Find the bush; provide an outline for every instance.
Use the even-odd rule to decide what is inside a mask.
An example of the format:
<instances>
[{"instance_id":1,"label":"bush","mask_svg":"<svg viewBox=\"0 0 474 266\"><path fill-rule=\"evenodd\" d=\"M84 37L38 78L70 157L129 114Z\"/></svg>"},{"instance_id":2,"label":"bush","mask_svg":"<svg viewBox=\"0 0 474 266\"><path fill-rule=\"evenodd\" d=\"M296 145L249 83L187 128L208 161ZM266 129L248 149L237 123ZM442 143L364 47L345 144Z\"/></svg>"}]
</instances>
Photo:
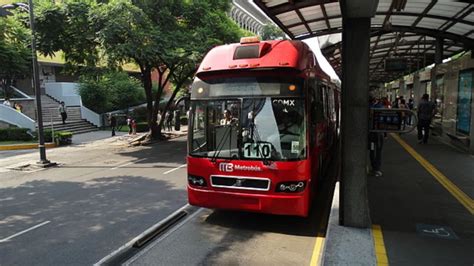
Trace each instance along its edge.
<instances>
[{"instance_id":1,"label":"bush","mask_svg":"<svg viewBox=\"0 0 474 266\"><path fill-rule=\"evenodd\" d=\"M98 113L103 113L116 110L125 109L131 106L137 105L144 102L145 100L144 90L139 80L133 77L129 77L127 73L123 72L109 72L100 76L81 76L79 84L79 93L85 106Z\"/></svg>"},{"instance_id":2,"label":"bush","mask_svg":"<svg viewBox=\"0 0 474 266\"><path fill-rule=\"evenodd\" d=\"M139 122L141 123L137 123L136 132L145 132L149 131L148 123L146 122Z\"/></svg>"},{"instance_id":3,"label":"bush","mask_svg":"<svg viewBox=\"0 0 474 266\"><path fill-rule=\"evenodd\" d=\"M54 135L55 143L58 145L65 145L70 144L72 143L72 139L73 133L68 131L54 131ZM44 136L45 142L51 142L53 141L52 137L52 133L51 129L45 129L44 132Z\"/></svg>"},{"instance_id":4,"label":"bush","mask_svg":"<svg viewBox=\"0 0 474 266\"><path fill-rule=\"evenodd\" d=\"M58 131L60 132L55 133L55 141L57 145L67 145L72 143L72 136L73 136L72 132L62 131Z\"/></svg>"},{"instance_id":5,"label":"bush","mask_svg":"<svg viewBox=\"0 0 474 266\"><path fill-rule=\"evenodd\" d=\"M133 110L131 115L138 123L147 121L147 114L148 112L146 107L138 107Z\"/></svg>"},{"instance_id":6,"label":"bush","mask_svg":"<svg viewBox=\"0 0 474 266\"><path fill-rule=\"evenodd\" d=\"M11 127L12 128L8 128L0 129L0 141L26 141L33 140L33 136L28 133L30 129L25 128L21 128Z\"/></svg>"}]
</instances>

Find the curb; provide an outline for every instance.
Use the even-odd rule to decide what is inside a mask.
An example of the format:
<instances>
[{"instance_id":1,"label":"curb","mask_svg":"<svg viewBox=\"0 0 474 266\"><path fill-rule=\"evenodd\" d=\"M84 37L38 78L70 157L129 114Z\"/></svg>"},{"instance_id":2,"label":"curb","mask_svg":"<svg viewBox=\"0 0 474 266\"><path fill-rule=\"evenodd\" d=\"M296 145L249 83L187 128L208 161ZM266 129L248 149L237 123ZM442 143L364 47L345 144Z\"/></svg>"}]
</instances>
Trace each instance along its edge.
<instances>
[{"instance_id":1,"label":"curb","mask_svg":"<svg viewBox=\"0 0 474 266\"><path fill-rule=\"evenodd\" d=\"M377 265L376 256L371 228L356 228L346 227L339 224L339 194L340 182L337 182L335 186L328 226L324 245L323 254L320 265L324 266L355 265L366 265L373 266Z\"/></svg>"},{"instance_id":2,"label":"curb","mask_svg":"<svg viewBox=\"0 0 474 266\"><path fill-rule=\"evenodd\" d=\"M33 144L22 144L4 145L0 145L0 151L5 150L16 150L33 149L37 149L39 144L35 143L31 143ZM48 148L52 148L56 147L56 144L54 143L45 143L45 147Z\"/></svg>"}]
</instances>

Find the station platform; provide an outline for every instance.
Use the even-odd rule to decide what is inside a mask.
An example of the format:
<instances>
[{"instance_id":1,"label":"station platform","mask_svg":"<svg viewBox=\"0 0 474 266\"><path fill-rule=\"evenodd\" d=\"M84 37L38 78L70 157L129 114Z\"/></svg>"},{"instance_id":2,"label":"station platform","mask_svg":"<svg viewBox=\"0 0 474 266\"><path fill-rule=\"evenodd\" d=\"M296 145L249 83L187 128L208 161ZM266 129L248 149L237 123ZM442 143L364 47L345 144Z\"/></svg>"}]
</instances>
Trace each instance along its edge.
<instances>
[{"instance_id":1,"label":"station platform","mask_svg":"<svg viewBox=\"0 0 474 266\"><path fill-rule=\"evenodd\" d=\"M373 226L373 236L377 265L436 265L474 265L474 205L472 199L474 195L474 157L444 143L439 142L436 138L430 138L428 144L419 144L414 133L401 135L390 133L384 144L382 163L383 177L368 177L368 186L370 213Z\"/></svg>"}]
</instances>

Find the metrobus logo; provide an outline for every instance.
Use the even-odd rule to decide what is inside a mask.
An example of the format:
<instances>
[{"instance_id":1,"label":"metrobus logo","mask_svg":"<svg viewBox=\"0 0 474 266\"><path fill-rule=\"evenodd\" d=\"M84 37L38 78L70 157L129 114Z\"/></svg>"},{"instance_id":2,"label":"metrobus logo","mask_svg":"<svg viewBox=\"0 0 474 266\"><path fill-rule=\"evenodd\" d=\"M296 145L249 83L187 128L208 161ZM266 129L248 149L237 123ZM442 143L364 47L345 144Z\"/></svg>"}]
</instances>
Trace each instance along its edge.
<instances>
[{"instance_id":1,"label":"metrobus logo","mask_svg":"<svg viewBox=\"0 0 474 266\"><path fill-rule=\"evenodd\" d=\"M219 166L219 170L223 172L233 172L234 168L234 167L233 163L220 163Z\"/></svg>"},{"instance_id":2,"label":"metrobus logo","mask_svg":"<svg viewBox=\"0 0 474 266\"><path fill-rule=\"evenodd\" d=\"M235 165L232 163L220 163L219 166L219 170L223 172L232 172L235 170L250 171L254 171L258 172L263 170L258 166L251 166L239 165Z\"/></svg>"}]
</instances>

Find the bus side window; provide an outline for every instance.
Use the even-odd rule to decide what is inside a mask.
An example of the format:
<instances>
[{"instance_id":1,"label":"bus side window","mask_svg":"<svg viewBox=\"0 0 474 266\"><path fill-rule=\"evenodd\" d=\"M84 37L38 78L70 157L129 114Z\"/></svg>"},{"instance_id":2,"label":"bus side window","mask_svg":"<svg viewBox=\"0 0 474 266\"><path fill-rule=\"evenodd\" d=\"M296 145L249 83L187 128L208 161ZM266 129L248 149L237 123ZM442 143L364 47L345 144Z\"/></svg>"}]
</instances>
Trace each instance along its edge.
<instances>
[{"instance_id":1,"label":"bus side window","mask_svg":"<svg viewBox=\"0 0 474 266\"><path fill-rule=\"evenodd\" d=\"M328 101L327 92L327 86L323 85L322 84L321 88L323 111L323 119L326 120L327 120L328 116L328 110L327 99Z\"/></svg>"},{"instance_id":2,"label":"bus side window","mask_svg":"<svg viewBox=\"0 0 474 266\"><path fill-rule=\"evenodd\" d=\"M315 123L320 123L324 120L325 114L324 98L322 86L323 85L319 84L318 85L316 92L316 114L317 114L316 118L317 122Z\"/></svg>"}]
</instances>

